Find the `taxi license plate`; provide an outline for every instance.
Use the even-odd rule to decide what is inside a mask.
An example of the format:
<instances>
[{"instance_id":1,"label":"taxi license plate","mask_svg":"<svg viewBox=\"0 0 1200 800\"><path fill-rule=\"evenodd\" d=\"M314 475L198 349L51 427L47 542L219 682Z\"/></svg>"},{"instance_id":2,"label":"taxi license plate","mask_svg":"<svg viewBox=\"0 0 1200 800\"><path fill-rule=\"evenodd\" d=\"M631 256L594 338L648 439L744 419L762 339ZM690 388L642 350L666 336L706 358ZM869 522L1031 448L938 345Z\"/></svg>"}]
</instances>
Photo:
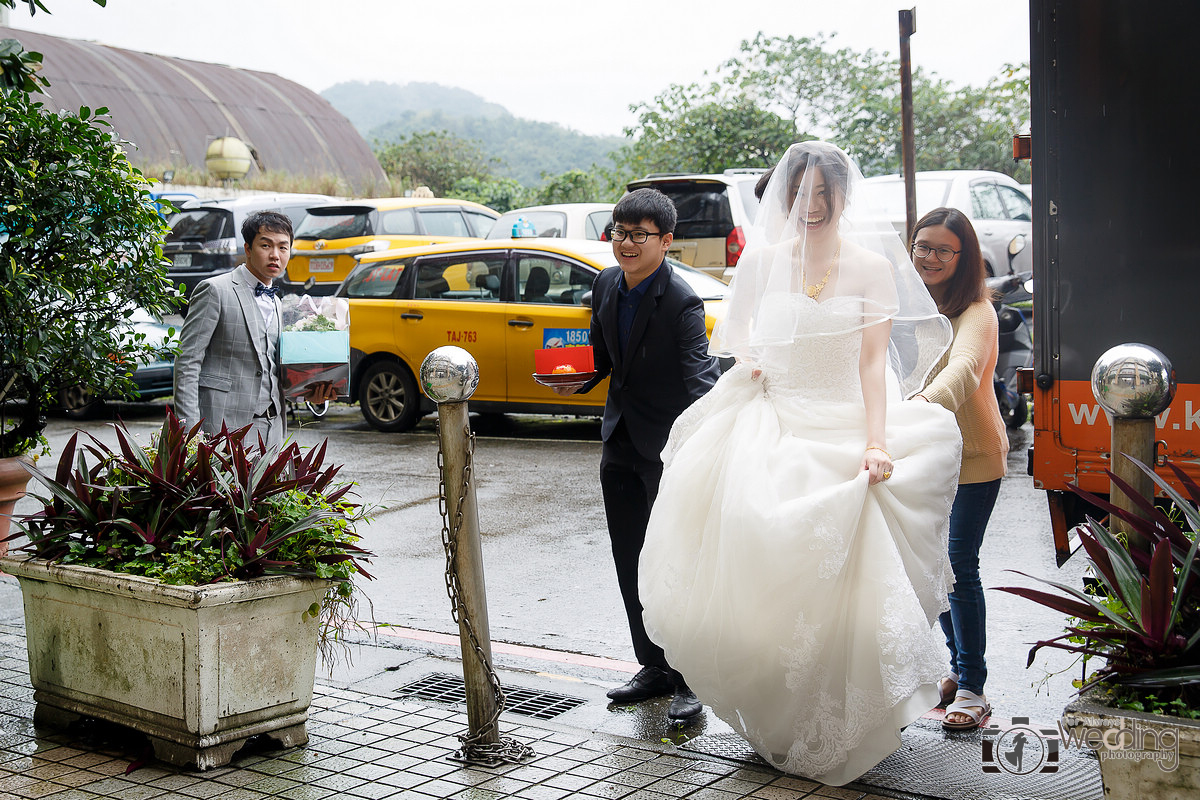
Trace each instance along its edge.
<instances>
[{"instance_id":1,"label":"taxi license plate","mask_svg":"<svg viewBox=\"0 0 1200 800\"><path fill-rule=\"evenodd\" d=\"M175 254L172 261L174 267L179 268L187 268L191 266L192 262L192 254Z\"/></svg>"},{"instance_id":2,"label":"taxi license plate","mask_svg":"<svg viewBox=\"0 0 1200 800\"><path fill-rule=\"evenodd\" d=\"M310 273L332 273L334 270L334 258L310 258L309 263L309 269Z\"/></svg>"}]
</instances>

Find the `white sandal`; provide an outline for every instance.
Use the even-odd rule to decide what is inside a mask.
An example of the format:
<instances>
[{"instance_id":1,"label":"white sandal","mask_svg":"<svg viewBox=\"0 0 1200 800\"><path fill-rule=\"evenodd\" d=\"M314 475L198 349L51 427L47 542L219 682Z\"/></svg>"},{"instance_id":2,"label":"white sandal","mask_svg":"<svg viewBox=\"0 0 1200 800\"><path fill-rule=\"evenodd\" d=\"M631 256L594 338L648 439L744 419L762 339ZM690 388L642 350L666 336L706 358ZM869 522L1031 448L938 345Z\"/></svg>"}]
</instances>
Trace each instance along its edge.
<instances>
[{"instance_id":1,"label":"white sandal","mask_svg":"<svg viewBox=\"0 0 1200 800\"><path fill-rule=\"evenodd\" d=\"M969 730L979 727L982 723L991 713L991 707L986 698L971 691L959 688L954 702L947 706L945 710L946 716L943 720L943 728L947 730ZM958 722L949 720L949 715L956 713L968 717L969 721Z\"/></svg>"},{"instance_id":2,"label":"white sandal","mask_svg":"<svg viewBox=\"0 0 1200 800\"><path fill-rule=\"evenodd\" d=\"M935 708L942 709L954 701L957 693L959 676L951 672L938 681L938 685L940 696L940 700L938 704Z\"/></svg>"}]
</instances>

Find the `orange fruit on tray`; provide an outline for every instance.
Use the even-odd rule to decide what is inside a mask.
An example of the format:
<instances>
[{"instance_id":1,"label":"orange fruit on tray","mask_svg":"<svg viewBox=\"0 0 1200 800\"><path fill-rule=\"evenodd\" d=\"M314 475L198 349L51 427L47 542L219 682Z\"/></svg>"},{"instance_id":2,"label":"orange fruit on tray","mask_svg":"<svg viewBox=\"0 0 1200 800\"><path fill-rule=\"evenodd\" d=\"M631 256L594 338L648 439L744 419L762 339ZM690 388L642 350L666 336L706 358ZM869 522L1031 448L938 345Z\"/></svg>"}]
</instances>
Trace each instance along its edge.
<instances>
[{"instance_id":1,"label":"orange fruit on tray","mask_svg":"<svg viewBox=\"0 0 1200 800\"><path fill-rule=\"evenodd\" d=\"M567 364L555 366L552 374L563 374L576 373L577 369L573 365Z\"/></svg>"}]
</instances>

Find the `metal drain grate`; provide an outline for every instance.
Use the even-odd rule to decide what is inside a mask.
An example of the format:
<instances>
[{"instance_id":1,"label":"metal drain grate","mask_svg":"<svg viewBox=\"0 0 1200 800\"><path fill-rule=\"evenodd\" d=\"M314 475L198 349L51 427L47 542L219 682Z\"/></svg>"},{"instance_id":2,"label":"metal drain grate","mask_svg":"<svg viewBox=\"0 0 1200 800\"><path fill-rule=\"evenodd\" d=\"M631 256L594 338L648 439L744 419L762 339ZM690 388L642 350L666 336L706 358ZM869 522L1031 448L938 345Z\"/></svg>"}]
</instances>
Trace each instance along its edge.
<instances>
[{"instance_id":1,"label":"metal drain grate","mask_svg":"<svg viewBox=\"0 0 1200 800\"><path fill-rule=\"evenodd\" d=\"M520 688L504 688L506 711L538 719L550 719L586 703L584 699L552 693ZM463 677L440 673L433 673L397 689L398 696L415 698L450 704L462 704L466 702L465 683Z\"/></svg>"},{"instance_id":2,"label":"metal drain grate","mask_svg":"<svg viewBox=\"0 0 1200 800\"><path fill-rule=\"evenodd\" d=\"M761 758L746 741L743 737L735 733L721 733L717 734L707 734L690 740L682 745L681 749L748 763L766 765L766 761Z\"/></svg>"}]
</instances>

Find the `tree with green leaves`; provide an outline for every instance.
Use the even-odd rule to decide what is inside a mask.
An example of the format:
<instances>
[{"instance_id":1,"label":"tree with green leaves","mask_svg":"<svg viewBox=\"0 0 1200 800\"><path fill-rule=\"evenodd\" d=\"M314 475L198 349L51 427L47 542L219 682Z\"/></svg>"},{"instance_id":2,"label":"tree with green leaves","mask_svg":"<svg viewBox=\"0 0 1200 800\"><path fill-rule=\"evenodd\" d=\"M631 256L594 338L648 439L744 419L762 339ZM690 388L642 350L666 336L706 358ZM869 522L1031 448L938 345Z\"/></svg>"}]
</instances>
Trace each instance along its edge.
<instances>
[{"instance_id":1,"label":"tree with green leaves","mask_svg":"<svg viewBox=\"0 0 1200 800\"><path fill-rule=\"evenodd\" d=\"M900 171L901 113L899 62L883 53L834 47L833 37L773 37L762 34L742 43L739 55L719 66L710 83L671 87L652 102L632 107L639 121L626 132L634 141L618 159L626 174L637 177L652 171L716 172L728 167L772 165L789 143L815 138L831 139L855 158L866 176ZM998 170L1027 180L1029 167L1011 162L1011 136L1027 128L1029 116L1028 67L1006 67L1004 76L982 88L956 88L919 70L913 72L914 126L918 170L965 168Z\"/></svg>"},{"instance_id":2,"label":"tree with green leaves","mask_svg":"<svg viewBox=\"0 0 1200 800\"><path fill-rule=\"evenodd\" d=\"M14 39L0 42L4 71L0 98L0 458L23 454L44 444L45 410L56 406L63 390L81 386L112 396L134 396L132 372L137 362L161 355L162 349L134 333L127 320L137 306L159 315L175 310L179 294L169 281L161 244L166 228L147 189L148 181L128 162L125 143L112 132L104 117L107 110L82 108L76 113L50 111L28 93L41 55L23 52Z\"/></svg>"},{"instance_id":3,"label":"tree with green leaves","mask_svg":"<svg viewBox=\"0 0 1200 800\"><path fill-rule=\"evenodd\" d=\"M695 84L690 86L672 85L650 103L643 103L632 108L638 115L638 124L625 133L634 140L618 152L615 159L624 173L632 178L658 172L684 172L713 173L736 167L768 167L773 165L791 143L797 141L795 125L788 119L760 106L747 94L727 91L721 84L713 83L706 86Z\"/></svg>"},{"instance_id":4,"label":"tree with green leaves","mask_svg":"<svg viewBox=\"0 0 1200 800\"><path fill-rule=\"evenodd\" d=\"M602 182L595 171L587 171L579 169L572 169L558 175L548 175L543 173L543 183L536 191L536 204L549 204L599 202L605 195L607 188Z\"/></svg>"},{"instance_id":5,"label":"tree with green leaves","mask_svg":"<svg viewBox=\"0 0 1200 800\"><path fill-rule=\"evenodd\" d=\"M488 180L496 160L488 157L477 142L460 138L446 131L430 131L411 133L394 143L383 145L377 142L376 155L383 170L391 178L400 182L407 190L426 185L438 196L449 196L459 181L465 179Z\"/></svg>"},{"instance_id":6,"label":"tree with green leaves","mask_svg":"<svg viewBox=\"0 0 1200 800\"><path fill-rule=\"evenodd\" d=\"M532 204L531 191L512 178L486 178L468 177L459 179L455 184L451 194L455 198L479 203L502 213L512 209Z\"/></svg>"}]
</instances>

